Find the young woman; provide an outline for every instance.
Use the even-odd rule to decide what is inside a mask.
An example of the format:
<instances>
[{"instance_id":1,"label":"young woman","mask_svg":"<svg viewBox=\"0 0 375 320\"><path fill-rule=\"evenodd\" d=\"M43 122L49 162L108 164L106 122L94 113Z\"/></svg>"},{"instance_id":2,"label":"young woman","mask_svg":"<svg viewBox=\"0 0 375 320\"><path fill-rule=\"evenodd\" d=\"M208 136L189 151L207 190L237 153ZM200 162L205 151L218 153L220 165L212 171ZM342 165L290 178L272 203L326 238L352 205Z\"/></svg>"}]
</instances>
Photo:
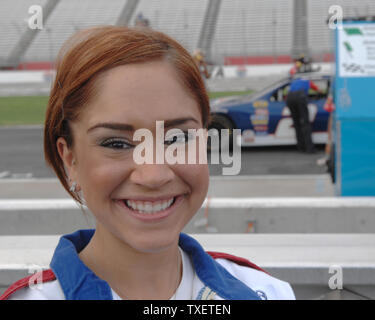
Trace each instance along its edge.
<instances>
[{"instance_id":1,"label":"young woman","mask_svg":"<svg viewBox=\"0 0 375 320\"><path fill-rule=\"evenodd\" d=\"M200 73L193 59L185 49L164 34L146 29L131 29L123 27L107 26L88 29L75 34L62 48L58 59L56 76L49 100L45 124L45 156L48 163L55 171L62 184L74 199L87 206L96 219L96 230L81 230L62 237L54 253L49 270L42 272L43 285L41 290L33 290L28 285L29 277L18 281L5 292L2 299L263 299L295 299L290 285L272 277L246 260L226 254L206 253L196 240L180 232L202 205L208 189L209 173L207 164L136 163L132 154L141 142L133 138L137 129L147 129L155 137L158 121L163 121L165 133L176 132L173 139L165 138L165 147L175 144L180 148L187 148L188 142L199 138L189 134L188 129L206 129L209 121L209 102ZM154 156L157 151L155 145L149 144Z\"/></svg>"}]
</instances>

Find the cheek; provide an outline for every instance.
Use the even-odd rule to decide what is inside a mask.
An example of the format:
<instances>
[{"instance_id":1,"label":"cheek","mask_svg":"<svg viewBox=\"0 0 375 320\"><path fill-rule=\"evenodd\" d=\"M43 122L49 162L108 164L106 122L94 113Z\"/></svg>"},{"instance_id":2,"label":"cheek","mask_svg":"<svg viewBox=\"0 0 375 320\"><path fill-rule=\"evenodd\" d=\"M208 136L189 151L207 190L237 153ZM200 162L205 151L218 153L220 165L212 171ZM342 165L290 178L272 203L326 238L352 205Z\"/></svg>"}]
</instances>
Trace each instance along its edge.
<instances>
[{"instance_id":1,"label":"cheek","mask_svg":"<svg viewBox=\"0 0 375 320\"><path fill-rule=\"evenodd\" d=\"M120 161L97 155L92 154L89 156L85 157L84 161L80 161L79 174L79 180L84 197L88 202L91 198L95 203L99 200L110 196L114 191L126 178L130 173L130 165L127 164L127 161Z\"/></svg>"},{"instance_id":2,"label":"cheek","mask_svg":"<svg viewBox=\"0 0 375 320\"><path fill-rule=\"evenodd\" d=\"M190 186L194 200L198 201L203 201L207 194L209 182L209 170L207 164L198 164L194 165L178 165L177 171L179 176Z\"/></svg>"}]
</instances>

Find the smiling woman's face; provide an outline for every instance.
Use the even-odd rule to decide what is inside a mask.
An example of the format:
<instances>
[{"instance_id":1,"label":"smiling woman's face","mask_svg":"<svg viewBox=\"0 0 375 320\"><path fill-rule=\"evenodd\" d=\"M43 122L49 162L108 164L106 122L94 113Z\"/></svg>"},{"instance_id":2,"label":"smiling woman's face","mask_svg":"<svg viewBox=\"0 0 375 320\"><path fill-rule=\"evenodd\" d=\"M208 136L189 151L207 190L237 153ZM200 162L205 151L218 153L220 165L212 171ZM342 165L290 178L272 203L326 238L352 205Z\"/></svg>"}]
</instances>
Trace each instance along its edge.
<instances>
[{"instance_id":1,"label":"smiling woman's face","mask_svg":"<svg viewBox=\"0 0 375 320\"><path fill-rule=\"evenodd\" d=\"M120 66L112 69L103 74L97 86L99 92L93 101L84 108L78 121L71 123L74 144L72 148L68 148L63 138L58 139L57 146L68 172L69 178L77 183L81 189L87 206L94 215L101 230L114 236L133 249L144 252L158 251L176 244L180 232L202 205L208 189L208 164L149 164L137 165L133 159L133 150L138 142L132 141L134 130L146 128L151 131L155 137L156 121L183 120L169 128L165 126L165 130L177 128L183 131L202 128L202 117L198 104L181 84L174 70L169 63L161 61L145 63Z\"/></svg>"}]
</instances>

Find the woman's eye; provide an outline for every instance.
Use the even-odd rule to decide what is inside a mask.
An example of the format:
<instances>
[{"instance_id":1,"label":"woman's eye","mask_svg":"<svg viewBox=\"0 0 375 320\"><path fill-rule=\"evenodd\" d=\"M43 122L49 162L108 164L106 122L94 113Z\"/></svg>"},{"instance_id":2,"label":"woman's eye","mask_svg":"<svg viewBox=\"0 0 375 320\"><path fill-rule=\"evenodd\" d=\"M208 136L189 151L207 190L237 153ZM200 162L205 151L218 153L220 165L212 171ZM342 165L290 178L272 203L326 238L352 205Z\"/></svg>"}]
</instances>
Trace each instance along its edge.
<instances>
[{"instance_id":1,"label":"woman's eye","mask_svg":"<svg viewBox=\"0 0 375 320\"><path fill-rule=\"evenodd\" d=\"M116 149L128 149L132 147L133 146L126 141L117 139L108 139L104 141L100 144L100 145L107 148Z\"/></svg>"},{"instance_id":2,"label":"woman's eye","mask_svg":"<svg viewBox=\"0 0 375 320\"><path fill-rule=\"evenodd\" d=\"M183 132L185 133L175 134L168 138L168 136L166 139L164 143L165 144L170 145L176 143L185 143L192 139L193 137L193 135L187 132Z\"/></svg>"}]
</instances>

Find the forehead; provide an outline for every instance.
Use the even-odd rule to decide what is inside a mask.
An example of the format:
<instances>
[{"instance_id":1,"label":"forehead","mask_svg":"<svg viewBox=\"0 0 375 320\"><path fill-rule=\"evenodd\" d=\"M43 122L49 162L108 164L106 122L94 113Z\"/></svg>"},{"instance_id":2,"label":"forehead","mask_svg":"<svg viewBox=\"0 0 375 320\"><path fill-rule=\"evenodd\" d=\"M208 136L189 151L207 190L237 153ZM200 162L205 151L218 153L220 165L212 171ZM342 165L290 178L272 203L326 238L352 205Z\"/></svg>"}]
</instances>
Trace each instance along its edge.
<instances>
[{"instance_id":1,"label":"forehead","mask_svg":"<svg viewBox=\"0 0 375 320\"><path fill-rule=\"evenodd\" d=\"M89 126L99 122L112 121L130 123L137 127L149 127L155 124L155 120L164 120L182 117L194 117L201 122L201 115L199 107L196 101L184 86L173 68L168 62L162 61L155 61L141 64L133 64L116 67L103 74L96 87L98 91L94 100L88 106L84 115L85 120Z\"/></svg>"}]
</instances>

